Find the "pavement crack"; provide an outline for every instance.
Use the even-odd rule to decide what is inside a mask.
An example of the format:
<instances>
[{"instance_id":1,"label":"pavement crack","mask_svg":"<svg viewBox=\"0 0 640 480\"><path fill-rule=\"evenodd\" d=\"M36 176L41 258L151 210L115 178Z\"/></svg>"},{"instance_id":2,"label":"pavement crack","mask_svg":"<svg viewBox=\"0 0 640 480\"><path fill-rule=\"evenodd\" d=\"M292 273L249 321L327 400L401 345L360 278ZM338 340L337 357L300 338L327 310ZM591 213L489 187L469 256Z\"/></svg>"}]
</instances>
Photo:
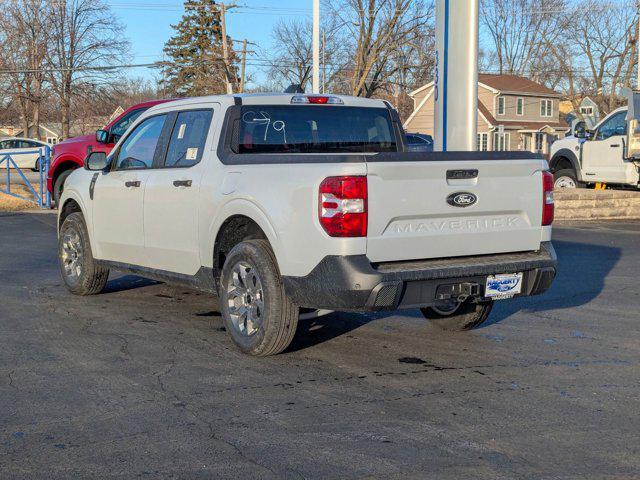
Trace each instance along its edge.
<instances>
[{"instance_id":1,"label":"pavement crack","mask_svg":"<svg viewBox=\"0 0 640 480\"><path fill-rule=\"evenodd\" d=\"M17 390L19 389L14 385L14 380L12 375L13 375L15 371L13 370L7 373L7 374L9 381L9 382L8 386Z\"/></svg>"},{"instance_id":2,"label":"pavement crack","mask_svg":"<svg viewBox=\"0 0 640 480\"><path fill-rule=\"evenodd\" d=\"M170 374L175 366L177 358L177 351L175 345L172 345L173 356L168 365L164 370L156 374L157 383L163 392L169 393L164 383L163 378L164 377Z\"/></svg>"},{"instance_id":3,"label":"pavement crack","mask_svg":"<svg viewBox=\"0 0 640 480\"><path fill-rule=\"evenodd\" d=\"M232 448L239 457L243 459L249 463L270 473L276 477L282 477L276 471L265 465L246 455L240 447L234 443L221 437L216 434L211 421L207 423L210 433L210 438L217 441L225 444ZM299 478L304 479L304 476L298 472L294 471L292 473L296 474ZM195 415L194 415L196 419L201 420Z\"/></svg>"}]
</instances>

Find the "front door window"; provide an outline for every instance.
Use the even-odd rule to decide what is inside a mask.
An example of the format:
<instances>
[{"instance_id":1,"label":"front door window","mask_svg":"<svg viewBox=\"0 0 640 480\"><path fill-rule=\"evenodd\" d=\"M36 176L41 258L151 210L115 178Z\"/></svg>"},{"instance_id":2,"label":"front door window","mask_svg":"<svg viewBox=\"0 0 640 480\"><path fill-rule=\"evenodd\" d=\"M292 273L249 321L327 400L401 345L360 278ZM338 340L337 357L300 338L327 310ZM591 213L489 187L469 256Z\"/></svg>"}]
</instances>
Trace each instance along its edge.
<instances>
[{"instance_id":1,"label":"front door window","mask_svg":"<svg viewBox=\"0 0 640 480\"><path fill-rule=\"evenodd\" d=\"M116 170L152 168L155 151L165 122L166 115L158 115L149 118L140 123L128 136L124 141L118 150L116 162Z\"/></svg>"},{"instance_id":2,"label":"front door window","mask_svg":"<svg viewBox=\"0 0 640 480\"><path fill-rule=\"evenodd\" d=\"M612 136L619 136L626 135L627 128L626 113L624 110L615 114L605 121L598 129L596 135L595 140L605 140Z\"/></svg>"}]
</instances>

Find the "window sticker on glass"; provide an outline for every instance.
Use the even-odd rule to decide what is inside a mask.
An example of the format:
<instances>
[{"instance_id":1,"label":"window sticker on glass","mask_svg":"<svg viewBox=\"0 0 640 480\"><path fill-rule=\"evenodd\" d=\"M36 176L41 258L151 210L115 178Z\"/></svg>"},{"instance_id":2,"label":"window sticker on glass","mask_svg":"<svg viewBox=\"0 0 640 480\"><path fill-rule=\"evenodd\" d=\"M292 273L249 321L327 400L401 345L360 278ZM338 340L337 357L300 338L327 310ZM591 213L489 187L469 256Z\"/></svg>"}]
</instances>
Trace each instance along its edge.
<instances>
[{"instance_id":1,"label":"window sticker on glass","mask_svg":"<svg viewBox=\"0 0 640 480\"><path fill-rule=\"evenodd\" d=\"M186 129L186 123L184 123L180 125L178 133L178 139L183 139Z\"/></svg>"},{"instance_id":2,"label":"window sticker on glass","mask_svg":"<svg viewBox=\"0 0 640 480\"><path fill-rule=\"evenodd\" d=\"M195 160L197 159L198 149L199 148L188 148L186 154L186 160Z\"/></svg>"}]
</instances>

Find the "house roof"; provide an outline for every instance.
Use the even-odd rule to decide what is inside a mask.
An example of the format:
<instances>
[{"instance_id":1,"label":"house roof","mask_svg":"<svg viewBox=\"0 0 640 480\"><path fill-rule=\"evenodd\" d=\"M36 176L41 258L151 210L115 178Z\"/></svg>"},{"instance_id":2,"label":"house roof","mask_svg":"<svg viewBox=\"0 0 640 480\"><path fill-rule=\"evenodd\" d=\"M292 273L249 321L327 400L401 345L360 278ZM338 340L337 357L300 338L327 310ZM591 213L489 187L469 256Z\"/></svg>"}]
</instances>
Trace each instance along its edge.
<instances>
[{"instance_id":1,"label":"house roof","mask_svg":"<svg viewBox=\"0 0 640 480\"><path fill-rule=\"evenodd\" d=\"M525 77L515 75L478 73L478 80L479 85L499 93L511 93L559 97L561 94L547 87ZM409 93L409 96L413 97L426 89L433 87L433 82L430 82L425 85Z\"/></svg>"},{"instance_id":2,"label":"house roof","mask_svg":"<svg viewBox=\"0 0 640 480\"><path fill-rule=\"evenodd\" d=\"M39 128L47 133L51 134L53 136L60 137L60 124L50 123L40 123ZM24 134L23 130L24 129L20 128L15 131L16 135L20 134ZM32 123L29 124L29 130L35 125Z\"/></svg>"},{"instance_id":3,"label":"house roof","mask_svg":"<svg viewBox=\"0 0 640 480\"><path fill-rule=\"evenodd\" d=\"M534 81L522 76L503 74L492 74L480 73L478 76L478 82L500 92L509 92L529 94L538 94L548 96L557 96L561 94Z\"/></svg>"}]
</instances>

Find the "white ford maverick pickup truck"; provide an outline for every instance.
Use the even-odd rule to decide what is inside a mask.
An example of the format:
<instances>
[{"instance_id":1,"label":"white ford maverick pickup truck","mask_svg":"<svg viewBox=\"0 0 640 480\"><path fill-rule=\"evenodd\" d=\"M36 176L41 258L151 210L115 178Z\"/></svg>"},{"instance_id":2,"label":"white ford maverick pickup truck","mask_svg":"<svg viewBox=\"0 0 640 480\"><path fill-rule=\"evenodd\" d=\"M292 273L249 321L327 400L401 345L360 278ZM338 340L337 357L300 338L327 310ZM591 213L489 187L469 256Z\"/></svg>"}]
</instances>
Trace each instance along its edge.
<instances>
[{"instance_id":1,"label":"white ford maverick pickup truck","mask_svg":"<svg viewBox=\"0 0 640 480\"><path fill-rule=\"evenodd\" d=\"M550 241L553 216L553 179L543 158L524 152L481 152L407 153L399 117L387 102L377 100L330 95L259 94L185 99L151 107L132 124L108 157L102 152L90 153L84 165L68 177L59 208L59 263L64 282L75 295L98 294L104 287L111 269L216 293L228 333L243 352L264 356L284 351L293 339L301 311L307 315L318 310L366 311L420 308L426 318L444 329L466 330L485 322L495 300L542 293L549 288L555 275L556 257Z\"/></svg>"}]
</instances>

